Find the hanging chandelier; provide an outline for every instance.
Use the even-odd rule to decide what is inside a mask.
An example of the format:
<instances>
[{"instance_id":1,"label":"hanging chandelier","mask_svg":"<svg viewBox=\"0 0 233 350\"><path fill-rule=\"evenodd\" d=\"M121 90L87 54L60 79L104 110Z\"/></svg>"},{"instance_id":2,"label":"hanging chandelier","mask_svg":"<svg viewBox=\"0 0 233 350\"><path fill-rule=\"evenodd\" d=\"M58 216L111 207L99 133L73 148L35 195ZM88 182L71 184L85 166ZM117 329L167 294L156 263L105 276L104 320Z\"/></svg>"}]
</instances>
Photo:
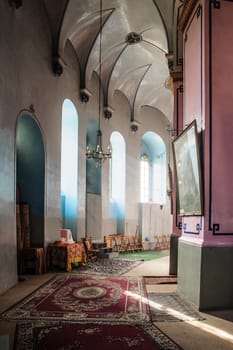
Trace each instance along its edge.
<instances>
[{"instance_id":1,"label":"hanging chandelier","mask_svg":"<svg viewBox=\"0 0 233 350\"><path fill-rule=\"evenodd\" d=\"M96 135L96 146L92 149L87 146L86 155L87 159L92 159L95 161L96 167L101 167L103 162L108 159L112 157L111 149L109 145L107 151L108 152L104 152L102 146L102 132L100 127L101 105L101 92L102 70L102 27L103 25L102 20L103 22L102 13L102 0L100 0L100 19L99 40L99 75L98 96L98 101L99 105L98 112L98 129Z\"/></svg>"},{"instance_id":2,"label":"hanging chandelier","mask_svg":"<svg viewBox=\"0 0 233 350\"><path fill-rule=\"evenodd\" d=\"M87 159L92 159L95 161L96 167L101 167L103 162L108 159L112 157L110 145L108 148L107 152L104 152L102 148L102 133L100 129L100 127L97 131L96 138L96 144L95 148L91 149L92 148L87 147L86 155Z\"/></svg>"}]
</instances>

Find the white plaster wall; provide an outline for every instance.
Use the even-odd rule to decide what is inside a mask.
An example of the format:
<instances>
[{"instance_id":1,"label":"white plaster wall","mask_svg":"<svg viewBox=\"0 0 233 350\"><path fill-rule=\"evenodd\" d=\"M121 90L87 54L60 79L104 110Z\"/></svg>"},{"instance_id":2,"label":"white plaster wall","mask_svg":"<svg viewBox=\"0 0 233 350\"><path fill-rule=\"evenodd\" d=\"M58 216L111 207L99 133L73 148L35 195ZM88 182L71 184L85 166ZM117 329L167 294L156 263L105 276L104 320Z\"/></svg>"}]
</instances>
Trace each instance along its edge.
<instances>
[{"instance_id":1,"label":"white plaster wall","mask_svg":"<svg viewBox=\"0 0 233 350\"><path fill-rule=\"evenodd\" d=\"M101 204L101 196L99 195L87 193L87 211L86 215L87 219L87 230L86 235L92 237L93 241L102 241L102 225Z\"/></svg>"},{"instance_id":2,"label":"white plaster wall","mask_svg":"<svg viewBox=\"0 0 233 350\"><path fill-rule=\"evenodd\" d=\"M0 293L17 282L16 236L15 209L15 129L18 115L24 110L28 110L32 103L35 110L35 116L40 124L45 146L46 157L45 214L45 245L58 239L60 226L60 158L61 118L62 104L65 98L71 98L79 111L83 109L78 100L78 83L77 74L71 64L61 77L55 77L51 69L51 37L43 5L37 1L32 2L25 0L22 8L15 10L10 7L7 1L0 2L0 44L2 49L0 60L2 69L0 71L0 158L1 162L0 181L0 264L5 267L0 269ZM83 216L84 198L84 188L82 180L79 184L80 196L80 211ZM81 146L85 141L85 137L80 136ZM79 130L81 136L83 131L81 126ZM82 166L80 170L82 174Z\"/></svg>"},{"instance_id":3,"label":"white plaster wall","mask_svg":"<svg viewBox=\"0 0 233 350\"><path fill-rule=\"evenodd\" d=\"M172 217L169 211L169 206L161 206L156 203L140 203L140 214L139 216L140 230L142 237L142 241L144 242L147 240L151 242L156 242L156 237L161 234L170 235L171 233L171 223Z\"/></svg>"},{"instance_id":4,"label":"white plaster wall","mask_svg":"<svg viewBox=\"0 0 233 350\"><path fill-rule=\"evenodd\" d=\"M126 200L125 221L127 224L127 234L135 234L137 225L139 224L140 216L139 202L140 200L140 159L141 139L144 133L148 131L153 131L159 135L164 141L166 148L168 162L172 161L171 146L169 134L167 130L169 125L169 121L159 110L151 108L142 107L140 116L141 124L137 132L133 134L130 128L130 112L128 104L126 100L120 92L114 94L114 101L113 105L114 113L112 119L103 122L102 125L106 126L105 138L109 140L112 131L119 131L125 139L126 145ZM115 233L113 223L109 217L109 164L105 163L103 169L103 194L102 211L103 219L102 236L110 233ZM171 208L170 197L167 195L167 200L161 211L158 204L156 207L156 225L155 232L159 234L163 233L170 234L172 230L171 225ZM170 189L169 177L167 168L167 189ZM111 225L113 232L109 231ZM108 142L106 142L105 147L107 146Z\"/></svg>"},{"instance_id":5,"label":"white plaster wall","mask_svg":"<svg viewBox=\"0 0 233 350\"><path fill-rule=\"evenodd\" d=\"M17 118L23 110L28 110L32 103L35 110L35 116L41 128L46 153L45 182L45 246L59 238L60 223L60 182L61 126L62 106L64 99L69 98L77 108L79 132L78 139L79 143L78 158L78 238L85 236L86 194L86 160L85 155L87 122L89 117L97 117L98 107L97 81L93 77L90 101L86 104L82 104L79 98L79 73L77 69L77 62L72 50L67 44L64 58L67 64L63 74L59 78L54 75L51 68L52 56L52 43L50 31L42 1L24 0L21 8L15 10L9 6L8 1L0 1L0 43L1 49L0 64L0 176L0 294L17 282L15 190L15 130L17 122ZM140 141L144 131L154 131L162 137L168 150L168 135L166 129L166 119L159 111L144 108L141 112L143 122L137 133L133 135L130 130L130 114L128 102L120 93L115 93L112 106L114 110L113 117L109 121L102 119L103 141L104 148L108 145L110 137L112 131L119 131L124 137L126 144L126 220L128 224L128 234L134 234L138 223L139 207L139 169ZM116 227L115 221L109 217L109 164L107 161L102 170L102 194L101 212L102 239L105 234L115 233ZM168 214L164 220L169 220Z\"/></svg>"}]
</instances>

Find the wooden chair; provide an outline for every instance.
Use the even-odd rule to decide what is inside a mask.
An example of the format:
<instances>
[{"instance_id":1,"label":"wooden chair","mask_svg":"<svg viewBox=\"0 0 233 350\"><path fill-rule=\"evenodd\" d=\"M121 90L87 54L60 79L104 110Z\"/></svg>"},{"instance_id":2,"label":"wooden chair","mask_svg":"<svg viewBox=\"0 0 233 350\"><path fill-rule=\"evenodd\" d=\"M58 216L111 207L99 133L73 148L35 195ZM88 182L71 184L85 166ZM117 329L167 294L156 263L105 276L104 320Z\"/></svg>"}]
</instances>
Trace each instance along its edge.
<instances>
[{"instance_id":1,"label":"wooden chair","mask_svg":"<svg viewBox=\"0 0 233 350\"><path fill-rule=\"evenodd\" d=\"M135 241L135 237L133 236L128 236L124 237L128 240L128 246L127 251L130 252L134 252L136 249Z\"/></svg>"},{"instance_id":2,"label":"wooden chair","mask_svg":"<svg viewBox=\"0 0 233 350\"><path fill-rule=\"evenodd\" d=\"M129 242L128 238L124 236L123 235L121 242L120 251L125 253L128 252Z\"/></svg>"},{"instance_id":3,"label":"wooden chair","mask_svg":"<svg viewBox=\"0 0 233 350\"><path fill-rule=\"evenodd\" d=\"M122 236L118 235L116 235L116 237L115 235L113 239L114 241L114 250L118 252L122 251L121 250L121 248Z\"/></svg>"},{"instance_id":4,"label":"wooden chair","mask_svg":"<svg viewBox=\"0 0 233 350\"><path fill-rule=\"evenodd\" d=\"M112 237L112 244L113 250L114 252L118 252L120 251L121 243L122 236L118 234Z\"/></svg>"},{"instance_id":5,"label":"wooden chair","mask_svg":"<svg viewBox=\"0 0 233 350\"><path fill-rule=\"evenodd\" d=\"M96 261L98 257L99 249L94 249L93 246L92 242L92 238L93 237L89 236L81 239L84 244L85 250L86 251L87 259L88 260Z\"/></svg>"},{"instance_id":6,"label":"wooden chair","mask_svg":"<svg viewBox=\"0 0 233 350\"><path fill-rule=\"evenodd\" d=\"M111 236L104 236L104 241L106 245L107 248L111 248L114 249L114 244L113 237Z\"/></svg>"},{"instance_id":7,"label":"wooden chair","mask_svg":"<svg viewBox=\"0 0 233 350\"><path fill-rule=\"evenodd\" d=\"M164 249L163 248L163 235L159 234L158 234L156 238L156 244L155 249L160 250Z\"/></svg>"},{"instance_id":8,"label":"wooden chair","mask_svg":"<svg viewBox=\"0 0 233 350\"><path fill-rule=\"evenodd\" d=\"M42 274L44 271L44 249L42 248L35 248L31 247L33 248L26 248L22 250L22 272L25 273Z\"/></svg>"},{"instance_id":9,"label":"wooden chair","mask_svg":"<svg viewBox=\"0 0 233 350\"><path fill-rule=\"evenodd\" d=\"M138 251L142 251L144 250L141 238L139 235L135 235L134 239L135 241L135 250Z\"/></svg>"},{"instance_id":10,"label":"wooden chair","mask_svg":"<svg viewBox=\"0 0 233 350\"><path fill-rule=\"evenodd\" d=\"M114 242L115 251L120 252L118 253L123 252L127 252L128 245L128 241L121 235L116 235L115 237L114 235L114 240L115 244Z\"/></svg>"}]
</instances>

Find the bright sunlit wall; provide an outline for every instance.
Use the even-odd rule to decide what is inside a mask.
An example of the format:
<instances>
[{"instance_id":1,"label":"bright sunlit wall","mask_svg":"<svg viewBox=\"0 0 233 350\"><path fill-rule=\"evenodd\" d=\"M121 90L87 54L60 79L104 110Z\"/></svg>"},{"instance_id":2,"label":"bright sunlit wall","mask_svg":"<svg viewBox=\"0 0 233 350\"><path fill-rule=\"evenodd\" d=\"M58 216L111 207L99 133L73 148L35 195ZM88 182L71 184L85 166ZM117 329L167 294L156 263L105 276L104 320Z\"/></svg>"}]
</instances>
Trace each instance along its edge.
<instances>
[{"instance_id":1,"label":"bright sunlit wall","mask_svg":"<svg viewBox=\"0 0 233 350\"><path fill-rule=\"evenodd\" d=\"M125 205L125 173L126 169L125 162L125 142L123 136L118 132L113 132L110 139L112 152L112 158L110 164L110 209L112 218L116 218L117 222L117 232L122 233L124 232Z\"/></svg>"},{"instance_id":2,"label":"bright sunlit wall","mask_svg":"<svg viewBox=\"0 0 233 350\"><path fill-rule=\"evenodd\" d=\"M148 132L143 135L142 142L140 164L140 202L152 202L160 204L166 204L166 182L167 184L166 175L166 150L164 142L160 136L153 132Z\"/></svg>"},{"instance_id":3,"label":"bright sunlit wall","mask_svg":"<svg viewBox=\"0 0 233 350\"><path fill-rule=\"evenodd\" d=\"M67 228L71 230L75 239L77 235L77 216L78 211L77 198L77 184L78 162L78 116L74 104L70 100L66 99L63 104L62 113L62 131L61 154L61 210L62 224L63 228Z\"/></svg>"}]
</instances>

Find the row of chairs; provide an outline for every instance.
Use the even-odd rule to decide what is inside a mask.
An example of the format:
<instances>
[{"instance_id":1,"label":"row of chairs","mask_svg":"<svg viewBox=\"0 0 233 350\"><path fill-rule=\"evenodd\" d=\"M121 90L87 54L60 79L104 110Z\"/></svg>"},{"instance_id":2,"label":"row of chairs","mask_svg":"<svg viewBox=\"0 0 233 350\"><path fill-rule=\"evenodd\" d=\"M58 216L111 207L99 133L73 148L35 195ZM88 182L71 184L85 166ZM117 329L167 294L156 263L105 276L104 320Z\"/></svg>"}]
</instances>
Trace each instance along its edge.
<instances>
[{"instance_id":1,"label":"row of chairs","mask_svg":"<svg viewBox=\"0 0 233 350\"><path fill-rule=\"evenodd\" d=\"M160 234L156 236L156 242L155 249L158 250L166 250L170 248L170 235L168 234Z\"/></svg>"},{"instance_id":2,"label":"row of chairs","mask_svg":"<svg viewBox=\"0 0 233 350\"><path fill-rule=\"evenodd\" d=\"M143 251L143 245L140 237L138 236L125 236L117 234L118 235L109 235L104 237L104 241L107 248L111 248L113 252L119 252L117 253L124 252L130 252ZM98 254L100 250L93 247L92 237L91 236L87 236L87 237L81 239L84 245L86 254L87 256L87 260L89 260L93 261L97 260Z\"/></svg>"},{"instance_id":3,"label":"row of chairs","mask_svg":"<svg viewBox=\"0 0 233 350\"><path fill-rule=\"evenodd\" d=\"M144 250L141 238L139 235L129 236L131 235L126 235L126 236L118 234L111 234L113 235L108 235L103 238L107 248L111 248L115 252L121 253L142 251ZM100 250L93 247L92 238L93 237L89 236L82 239L82 243L83 242L88 260L96 261L97 257ZM169 249L170 243L170 235L162 234L156 236L156 242L155 249L158 250Z\"/></svg>"},{"instance_id":4,"label":"row of chairs","mask_svg":"<svg viewBox=\"0 0 233 350\"><path fill-rule=\"evenodd\" d=\"M127 235L125 236L118 234L114 235L109 235L104 237L104 241L105 241L107 247L112 248L113 251L118 252L131 252L142 251L144 250L141 238L137 235L133 236Z\"/></svg>"}]
</instances>

